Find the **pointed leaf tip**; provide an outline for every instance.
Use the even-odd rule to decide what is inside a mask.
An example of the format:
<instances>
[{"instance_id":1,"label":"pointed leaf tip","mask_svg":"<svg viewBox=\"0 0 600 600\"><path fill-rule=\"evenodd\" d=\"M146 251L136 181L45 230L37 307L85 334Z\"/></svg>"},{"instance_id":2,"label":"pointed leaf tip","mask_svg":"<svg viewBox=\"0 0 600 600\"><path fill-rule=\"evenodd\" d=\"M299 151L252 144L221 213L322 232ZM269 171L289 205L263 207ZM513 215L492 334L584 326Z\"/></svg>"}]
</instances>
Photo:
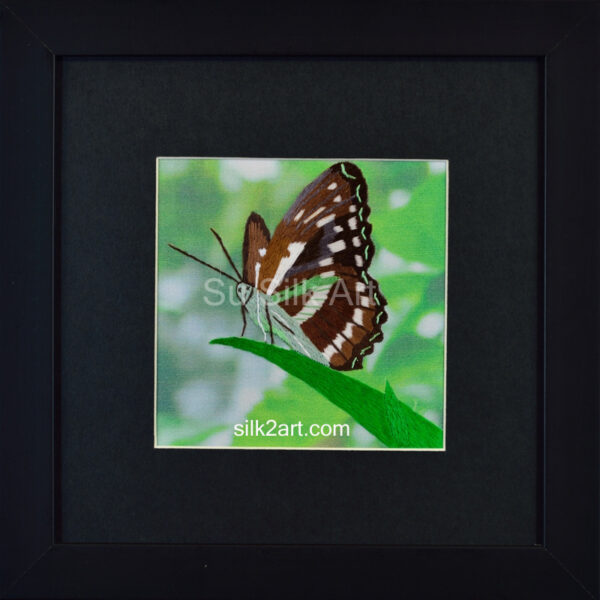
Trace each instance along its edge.
<instances>
[{"instance_id":1,"label":"pointed leaf tip","mask_svg":"<svg viewBox=\"0 0 600 600\"><path fill-rule=\"evenodd\" d=\"M388 380L386 378L385 385L385 396L386 400L391 399L398 400Z\"/></svg>"}]
</instances>

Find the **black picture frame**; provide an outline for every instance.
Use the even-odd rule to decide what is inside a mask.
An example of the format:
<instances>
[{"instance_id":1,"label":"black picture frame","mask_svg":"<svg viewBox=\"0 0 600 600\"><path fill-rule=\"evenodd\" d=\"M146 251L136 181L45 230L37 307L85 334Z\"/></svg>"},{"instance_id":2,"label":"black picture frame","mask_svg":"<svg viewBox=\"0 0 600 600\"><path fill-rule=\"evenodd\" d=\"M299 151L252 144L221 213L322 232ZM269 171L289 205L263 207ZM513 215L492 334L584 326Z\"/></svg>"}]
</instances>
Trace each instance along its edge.
<instances>
[{"instance_id":1,"label":"black picture frame","mask_svg":"<svg viewBox=\"0 0 600 600\"><path fill-rule=\"evenodd\" d=\"M360 19L350 7L320 6L317 20L305 6L289 8L248 3L232 12L227 5L153 1L142 2L4 0L0 12L1 151L0 174L2 269L2 395L1 412L2 510L3 522L2 595L7 598L50 597L377 597L391 593L418 598L583 598L599 596L598 477L598 366L600 265L598 237L599 161L600 4L596 2L507 2L409 3L372 9ZM57 424L54 409L60 382L56 379L55 330L60 317L55 301L55 244L60 233L53 208L61 186L56 168L57 127L55 111L58 59L68 56L411 56L539 57L544 63L545 124L544 139L544 281L544 453L539 475L543 480L543 520L540 543L527 547L168 545L65 544L56 542L55 476L60 458L53 450ZM361 26L360 37L342 35L346 29ZM327 26L335 14L337 27Z\"/></svg>"}]
</instances>

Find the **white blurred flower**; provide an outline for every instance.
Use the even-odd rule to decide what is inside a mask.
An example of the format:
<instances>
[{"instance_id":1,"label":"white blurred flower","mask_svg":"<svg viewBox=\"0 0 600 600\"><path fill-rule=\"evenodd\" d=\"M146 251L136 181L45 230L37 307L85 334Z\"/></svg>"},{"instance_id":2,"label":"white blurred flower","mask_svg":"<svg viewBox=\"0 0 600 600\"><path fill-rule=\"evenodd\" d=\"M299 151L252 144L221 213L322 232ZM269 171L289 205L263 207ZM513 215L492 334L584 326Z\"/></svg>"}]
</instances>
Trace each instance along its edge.
<instances>
[{"instance_id":1,"label":"white blurred flower","mask_svg":"<svg viewBox=\"0 0 600 600\"><path fill-rule=\"evenodd\" d=\"M188 300L194 291L195 287L193 280L181 276L181 274L161 274L158 285L158 303L160 307L169 310L179 310Z\"/></svg>"},{"instance_id":2,"label":"white blurred flower","mask_svg":"<svg viewBox=\"0 0 600 600\"><path fill-rule=\"evenodd\" d=\"M437 312L432 312L421 318L416 327L416 330L419 335L426 338L433 338L441 334L444 328L444 314Z\"/></svg>"},{"instance_id":3,"label":"white blurred flower","mask_svg":"<svg viewBox=\"0 0 600 600\"><path fill-rule=\"evenodd\" d=\"M375 441L377 438L363 427L357 423L354 426L352 430L352 434L355 441L363 448L367 447Z\"/></svg>"},{"instance_id":4,"label":"white blurred flower","mask_svg":"<svg viewBox=\"0 0 600 600\"><path fill-rule=\"evenodd\" d=\"M418 383L415 383L404 386L402 389L402 392L407 395L413 397L429 401L433 399L435 393L435 389L431 386L426 384Z\"/></svg>"},{"instance_id":5,"label":"white blurred flower","mask_svg":"<svg viewBox=\"0 0 600 600\"><path fill-rule=\"evenodd\" d=\"M179 414L183 417L191 418L211 422L219 412L220 406L222 402L217 384L201 379L197 379L186 382L178 391L175 396L175 401L177 405Z\"/></svg>"},{"instance_id":6,"label":"white blurred flower","mask_svg":"<svg viewBox=\"0 0 600 600\"><path fill-rule=\"evenodd\" d=\"M186 159L170 159L161 158L159 161L159 171L161 175L165 175L167 176L180 174L186 170L190 161Z\"/></svg>"},{"instance_id":7,"label":"white blurred flower","mask_svg":"<svg viewBox=\"0 0 600 600\"><path fill-rule=\"evenodd\" d=\"M443 427L443 421L442 414L438 411L431 410L427 410L423 415L425 418L439 427Z\"/></svg>"},{"instance_id":8,"label":"white blurred flower","mask_svg":"<svg viewBox=\"0 0 600 600\"><path fill-rule=\"evenodd\" d=\"M428 165L428 169L431 174L441 174L446 172L447 161L431 161L427 163Z\"/></svg>"},{"instance_id":9,"label":"white blurred flower","mask_svg":"<svg viewBox=\"0 0 600 600\"><path fill-rule=\"evenodd\" d=\"M220 168L220 176L221 182L225 188L231 191L239 190L244 180L255 182L266 179L274 179L278 177L280 172L280 165L277 160L269 159L233 159L221 161Z\"/></svg>"},{"instance_id":10,"label":"white blurred flower","mask_svg":"<svg viewBox=\"0 0 600 600\"><path fill-rule=\"evenodd\" d=\"M405 260L385 248L378 248L375 254L370 270L373 275L377 277L380 277L384 275L398 273L406 271L407 264Z\"/></svg>"},{"instance_id":11,"label":"white blurred flower","mask_svg":"<svg viewBox=\"0 0 600 600\"><path fill-rule=\"evenodd\" d=\"M400 208L406 206L410 200L410 192L406 190L402 189L396 189L391 192L389 198L389 204L392 209Z\"/></svg>"}]
</instances>

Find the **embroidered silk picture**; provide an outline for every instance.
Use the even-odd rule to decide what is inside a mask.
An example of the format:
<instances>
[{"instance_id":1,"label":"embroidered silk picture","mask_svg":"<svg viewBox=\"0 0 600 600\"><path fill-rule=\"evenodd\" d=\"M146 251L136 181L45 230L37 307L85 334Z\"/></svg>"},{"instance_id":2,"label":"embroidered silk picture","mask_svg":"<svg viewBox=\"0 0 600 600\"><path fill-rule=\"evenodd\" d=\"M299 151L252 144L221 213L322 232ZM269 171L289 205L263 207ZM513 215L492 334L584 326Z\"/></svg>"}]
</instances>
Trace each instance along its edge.
<instances>
[{"instance_id":1,"label":"embroidered silk picture","mask_svg":"<svg viewBox=\"0 0 600 600\"><path fill-rule=\"evenodd\" d=\"M318 160L158 158L157 167L155 403L155 447L202 448L377 449L444 450L448 161L338 159Z\"/></svg>"}]
</instances>

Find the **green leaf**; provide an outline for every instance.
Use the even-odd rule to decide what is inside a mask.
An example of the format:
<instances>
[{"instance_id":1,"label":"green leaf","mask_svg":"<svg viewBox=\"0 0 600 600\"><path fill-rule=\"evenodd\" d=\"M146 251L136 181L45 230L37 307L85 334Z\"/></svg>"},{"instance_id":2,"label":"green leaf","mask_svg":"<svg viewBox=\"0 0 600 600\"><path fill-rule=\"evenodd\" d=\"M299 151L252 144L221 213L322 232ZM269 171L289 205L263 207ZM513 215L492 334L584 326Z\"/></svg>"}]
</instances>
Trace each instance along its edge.
<instances>
[{"instance_id":1,"label":"green leaf","mask_svg":"<svg viewBox=\"0 0 600 600\"><path fill-rule=\"evenodd\" d=\"M294 351L285 349L266 343L243 338L230 337L214 339L209 343L230 346L263 357L306 383L334 404L352 416L355 420L387 446L391 448L441 448L443 444L443 434L441 429L398 400L388 383L385 394L341 372L336 371Z\"/></svg>"}]
</instances>

